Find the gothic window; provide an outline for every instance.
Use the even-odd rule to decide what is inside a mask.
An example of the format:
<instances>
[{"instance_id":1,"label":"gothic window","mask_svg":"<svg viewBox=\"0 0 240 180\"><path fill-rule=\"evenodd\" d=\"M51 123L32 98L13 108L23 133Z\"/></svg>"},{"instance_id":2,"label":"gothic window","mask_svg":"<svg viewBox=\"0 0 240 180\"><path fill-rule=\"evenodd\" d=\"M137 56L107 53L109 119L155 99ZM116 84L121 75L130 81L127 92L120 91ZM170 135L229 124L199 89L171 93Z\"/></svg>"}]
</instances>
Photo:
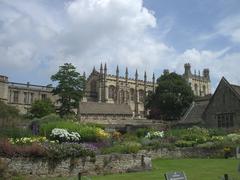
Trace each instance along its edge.
<instances>
[{"instance_id":1,"label":"gothic window","mask_svg":"<svg viewBox=\"0 0 240 180\"><path fill-rule=\"evenodd\" d=\"M134 101L134 89L132 87L130 90L130 100L133 101Z\"/></svg>"},{"instance_id":2,"label":"gothic window","mask_svg":"<svg viewBox=\"0 0 240 180\"><path fill-rule=\"evenodd\" d=\"M27 104L28 103L27 100L28 99L27 96L28 93L26 92L24 92L24 104Z\"/></svg>"},{"instance_id":3,"label":"gothic window","mask_svg":"<svg viewBox=\"0 0 240 180\"><path fill-rule=\"evenodd\" d=\"M34 93L30 93L30 102L32 105L34 98Z\"/></svg>"},{"instance_id":4,"label":"gothic window","mask_svg":"<svg viewBox=\"0 0 240 180\"><path fill-rule=\"evenodd\" d=\"M196 84L195 83L194 88L195 94L198 95L198 85Z\"/></svg>"},{"instance_id":5,"label":"gothic window","mask_svg":"<svg viewBox=\"0 0 240 180\"><path fill-rule=\"evenodd\" d=\"M90 85L90 91L95 93L97 91L96 82L97 81L93 80L92 81Z\"/></svg>"},{"instance_id":6,"label":"gothic window","mask_svg":"<svg viewBox=\"0 0 240 180\"><path fill-rule=\"evenodd\" d=\"M129 101L130 96L128 90L126 93L126 100Z\"/></svg>"},{"instance_id":7,"label":"gothic window","mask_svg":"<svg viewBox=\"0 0 240 180\"><path fill-rule=\"evenodd\" d=\"M44 100L48 97L47 96L46 94L42 94L41 97L42 100Z\"/></svg>"},{"instance_id":8,"label":"gothic window","mask_svg":"<svg viewBox=\"0 0 240 180\"><path fill-rule=\"evenodd\" d=\"M144 102L144 91L143 90L139 90L139 100L140 102Z\"/></svg>"},{"instance_id":9,"label":"gothic window","mask_svg":"<svg viewBox=\"0 0 240 180\"><path fill-rule=\"evenodd\" d=\"M124 91L122 89L120 92L120 104L123 104L124 102Z\"/></svg>"},{"instance_id":10,"label":"gothic window","mask_svg":"<svg viewBox=\"0 0 240 180\"><path fill-rule=\"evenodd\" d=\"M19 92L17 91L13 91L13 101L14 103L18 103L19 96Z\"/></svg>"},{"instance_id":11,"label":"gothic window","mask_svg":"<svg viewBox=\"0 0 240 180\"><path fill-rule=\"evenodd\" d=\"M109 87L109 98L114 99L115 91L115 87L111 85Z\"/></svg>"},{"instance_id":12,"label":"gothic window","mask_svg":"<svg viewBox=\"0 0 240 180\"><path fill-rule=\"evenodd\" d=\"M203 85L203 95L206 95L206 87L207 86Z\"/></svg>"}]
</instances>

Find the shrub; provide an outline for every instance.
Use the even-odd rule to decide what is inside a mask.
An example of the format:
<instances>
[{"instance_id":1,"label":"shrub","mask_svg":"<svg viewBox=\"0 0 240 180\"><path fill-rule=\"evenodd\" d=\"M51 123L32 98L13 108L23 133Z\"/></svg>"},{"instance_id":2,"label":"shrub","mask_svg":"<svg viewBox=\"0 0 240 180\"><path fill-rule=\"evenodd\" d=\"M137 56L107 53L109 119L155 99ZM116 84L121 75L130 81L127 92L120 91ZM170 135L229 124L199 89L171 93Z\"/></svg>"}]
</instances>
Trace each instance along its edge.
<instances>
[{"instance_id":1,"label":"shrub","mask_svg":"<svg viewBox=\"0 0 240 180\"><path fill-rule=\"evenodd\" d=\"M0 137L2 137L9 138L7 137L14 138L29 137L33 136L30 130L28 129L18 128L14 128L15 127L11 128L1 128L0 131Z\"/></svg>"},{"instance_id":2,"label":"shrub","mask_svg":"<svg viewBox=\"0 0 240 180\"><path fill-rule=\"evenodd\" d=\"M162 131L156 131L152 132L148 132L146 136L144 137L150 139L159 138L163 138L164 134L164 132Z\"/></svg>"},{"instance_id":3,"label":"shrub","mask_svg":"<svg viewBox=\"0 0 240 180\"><path fill-rule=\"evenodd\" d=\"M70 132L70 133L66 130L64 129L54 128L51 133L50 136L53 140L58 140L60 142L79 142L81 138L79 134L76 132Z\"/></svg>"},{"instance_id":4,"label":"shrub","mask_svg":"<svg viewBox=\"0 0 240 180\"><path fill-rule=\"evenodd\" d=\"M76 143L69 143L55 144L47 143L45 146L47 154L47 157L51 159L63 159L71 157L87 157L85 156L95 157L95 151L89 148L85 148L81 145Z\"/></svg>"},{"instance_id":5,"label":"shrub","mask_svg":"<svg viewBox=\"0 0 240 180\"><path fill-rule=\"evenodd\" d=\"M102 129L98 128L96 128L96 135L99 140L104 140L110 138L110 134L106 132Z\"/></svg>"},{"instance_id":6,"label":"shrub","mask_svg":"<svg viewBox=\"0 0 240 180\"><path fill-rule=\"evenodd\" d=\"M174 144L178 147L192 147L197 143L194 141L189 141L183 140L179 140Z\"/></svg>"},{"instance_id":7,"label":"shrub","mask_svg":"<svg viewBox=\"0 0 240 180\"><path fill-rule=\"evenodd\" d=\"M199 144L206 142L210 137L209 134L208 130L204 128L200 128L200 127L195 126L191 128L186 129L188 130L184 132L186 133L183 133L183 135L181 135L182 139L186 141L194 141Z\"/></svg>"},{"instance_id":8,"label":"shrub","mask_svg":"<svg viewBox=\"0 0 240 180\"><path fill-rule=\"evenodd\" d=\"M144 137L148 134L147 133L151 131L151 129L147 128L138 128L136 131L136 133L137 137L142 138L140 137Z\"/></svg>"},{"instance_id":9,"label":"shrub","mask_svg":"<svg viewBox=\"0 0 240 180\"><path fill-rule=\"evenodd\" d=\"M43 117L47 115L55 112L55 108L53 103L52 103L50 99L45 99L43 100L37 100L34 102L33 103L31 107L30 112L32 116L32 117L36 117L39 118Z\"/></svg>"},{"instance_id":10,"label":"shrub","mask_svg":"<svg viewBox=\"0 0 240 180\"><path fill-rule=\"evenodd\" d=\"M9 141L11 144L16 144L21 145L25 144L40 143L45 142L47 141L46 137L20 137L22 138L17 138L13 139L15 138L10 138Z\"/></svg>"},{"instance_id":11,"label":"shrub","mask_svg":"<svg viewBox=\"0 0 240 180\"><path fill-rule=\"evenodd\" d=\"M141 149L141 144L136 142L123 142L125 143L117 144L116 144L111 147L103 148L102 151L103 154L116 153L121 153L125 154L136 153Z\"/></svg>"}]
</instances>

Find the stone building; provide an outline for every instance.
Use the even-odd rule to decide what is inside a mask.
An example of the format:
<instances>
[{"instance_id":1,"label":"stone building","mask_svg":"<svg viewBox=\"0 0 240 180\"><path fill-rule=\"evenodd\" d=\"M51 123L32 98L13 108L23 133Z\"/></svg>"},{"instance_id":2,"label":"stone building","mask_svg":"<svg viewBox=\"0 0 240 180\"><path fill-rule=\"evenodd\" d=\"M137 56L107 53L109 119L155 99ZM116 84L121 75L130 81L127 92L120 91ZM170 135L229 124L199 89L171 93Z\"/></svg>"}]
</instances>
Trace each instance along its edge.
<instances>
[{"instance_id":1,"label":"stone building","mask_svg":"<svg viewBox=\"0 0 240 180\"><path fill-rule=\"evenodd\" d=\"M31 85L33 84L28 83L24 84L22 83L10 82L8 81L8 77L0 75L0 100L5 102L10 105L15 106L22 114L26 113L31 106L31 105L35 100L39 100L49 98L53 101L51 102L56 102L57 98L57 96L53 96L52 91L53 87L49 86Z\"/></svg>"},{"instance_id":2,"label":"stone building","mask_svg":"<svg viewBox=\"0 0 240 180\"><path fill-rule=\"evenodd\" d=\"M209 69L204 69L202 75L201 75L199 70L198 75L196 74L196 70L194 74L192 74L191 69L191 65L188 63L184 65L185 71L183 75L183 76L187 82L188 82L191 87L193 91L195 96L201 96L199 97L205 96L211 94L211 84L209 72Z\"/></svg>"},{"instance_id":3,"label":"stone building","mask_svg":"<svg viewBox=\"0 0 240 180\"><path fill-rule=\"evenodd\" d=\"M129 78L128 73L128 68L126 68L125 73L125 77L121 77L119 74L119 70L118 66L117 66L115 75L111 75L107 73L107 65L105 64L103 69L102 63L99 72L94 68L87 80L86 91L86 97L82 100L86 103L80 103L80 110L79 112L81 117L83 118L90 115L85 112L87 111L83 112L81 110L87 108L84 106L88 106L88 102L96 102L90 106L92 112L97 109L102 107L103 104L114 104L115 109L114 113L122 117L135 116L139 117L143 117L146 113L144 106L144 102L146 97L150 92L154 92L155 88L155 77L153 73L152 81L147 81L147 76L145 71L144 76L144 80L138 80L138 73L136 69L135 79ZM126 111L129 105L131 114ZM107 116L107 114L98 114L99 116L103 116L103 115ZM122 105L118 107L116 105ZM114 115L110 113L112 117ZM125 108L121 107L125 106ZM124 111L120 111L124 109Z\"/></svg>"},{"instance_id":4,"label":"stone building","mask_svg":"<svg viewBox=\"0 0 240 180\"><path fill-rule=\"evenodd\" d=\"M99 70L93 69L86 81L85 96L80 104L79 110L78 112L81 118L88 118L93 117L97 118L116 117L114 118L144 117L147 113L144 107L145 100L148 94L155 91L156 86L154 73L150 81L147 80L146 71L144 74L144 79L140 81L137 69L134 78L129 78L128 69L126 68L124 77L120 76L118 66L116 69L116 75L107 74L107 66L105 63L104 68L101 64ZM50 98L56 105L57 97L52 94L53 87L49 86L33 85L29 83L23 84L24 83L9 82L7 76L0 76L0 100L5 101L5 102L18 108L21 113L26 113L33 101L41 99ZM203 70L203 76L192 74L190 64L185 64L185 72L183 76L190 85L196 96L203 96L209 94L211 88L208 68ZM106 112L102 110L106 108Z\"/></svg>"},{"instance_id":5,"label":"stone building","mask_svg":"<svg viewBox=\"0 0 240 180\"><path fill-rule=\"evenodd\" d=\"M182 119L179 123L181 125L202 125L208 128L240 128L240 86L230 84L227 80L223 77L220 82L213 95L198 99L194 102L192 104L188 111L185 114Z\"/></svg>"},{"instance_id":6,"label":"stone building","mask_svg":"<svg viewBox=\"0 0 240 180\"><path fill-rule=\"evenodd\" d=\"M215 92L211 98L202 116L205 126L213 128L240 128L240 86L235 85L231 84L223 77L220 82Z\"/></svg>"}]
</instances>

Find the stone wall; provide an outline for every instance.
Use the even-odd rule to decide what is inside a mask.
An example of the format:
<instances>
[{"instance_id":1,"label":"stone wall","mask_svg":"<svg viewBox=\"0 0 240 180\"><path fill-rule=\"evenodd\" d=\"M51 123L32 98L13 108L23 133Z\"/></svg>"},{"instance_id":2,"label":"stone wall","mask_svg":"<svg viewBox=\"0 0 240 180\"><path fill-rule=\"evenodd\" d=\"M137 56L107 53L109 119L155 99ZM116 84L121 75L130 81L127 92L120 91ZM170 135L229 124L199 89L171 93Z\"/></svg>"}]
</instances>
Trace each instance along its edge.
<instances>
[{"instance_id":1,"label":"stone wall","mask_svg":"<svg viewBox=\"0 0 240 180\"><path fill-rule=\"evenodd\" d=\"M199 148L189 147L187 148L177 148L171 149L163 148L155 150L143 150L139 152L143 154L144 154L152 159L161 158L201 158L211 158L224 157L224 153L223 150L219 149L209 149Z\"/></svg>"},{"instance_id":2,"label":"stone wall","mask_svg":"<svg viewBox=\"0 0 240 180\"><path fill-rule=\"evenodd\" d=\"M24 158L23 157L19 158L0 158L0 165L5 164L6 168L5 168L9 174L19 174L27 176L46 176L50 177L65 176L76 176L80 171L84 175L89 175L108 174L115 173L134 172L138 171L151 170L152 166L150 158L143 155L137 154L138 155L132 154L113 154L109 155L98 155L94 159L89 157L85 158L80 158L68 159L60 161L51 161L42 159L38 159Z\"/></svg>"}]
</instances>

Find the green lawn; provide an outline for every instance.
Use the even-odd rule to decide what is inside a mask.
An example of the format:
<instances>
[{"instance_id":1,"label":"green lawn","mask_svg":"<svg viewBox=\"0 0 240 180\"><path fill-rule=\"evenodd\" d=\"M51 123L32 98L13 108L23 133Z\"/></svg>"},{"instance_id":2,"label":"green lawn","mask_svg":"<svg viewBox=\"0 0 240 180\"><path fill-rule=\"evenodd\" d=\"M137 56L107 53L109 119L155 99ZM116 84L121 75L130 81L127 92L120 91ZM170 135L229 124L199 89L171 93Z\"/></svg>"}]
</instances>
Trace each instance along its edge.
<instances>
[{"instance_id":1,"label":"green lawn","mask_svg":"<svg viewBox=\"0 0 240 180\"><path fill-rule=\"evenodd\" d=\"M235 159L176 159L172 160L166 159L157 159L153 161L153 169L152 171L136 173L117 174L111 175L102 176L88 177L83 177L82 180L164 180L164 173L171 171L184 171L188 179L189 180L220 180L224 173L229 174L232 179L228 180L240 180L240 175L237 170L239 161ZM78 179L73 177L71 178L52 178L48 180L76 180Z\"/></svg>"}]
</instances>

